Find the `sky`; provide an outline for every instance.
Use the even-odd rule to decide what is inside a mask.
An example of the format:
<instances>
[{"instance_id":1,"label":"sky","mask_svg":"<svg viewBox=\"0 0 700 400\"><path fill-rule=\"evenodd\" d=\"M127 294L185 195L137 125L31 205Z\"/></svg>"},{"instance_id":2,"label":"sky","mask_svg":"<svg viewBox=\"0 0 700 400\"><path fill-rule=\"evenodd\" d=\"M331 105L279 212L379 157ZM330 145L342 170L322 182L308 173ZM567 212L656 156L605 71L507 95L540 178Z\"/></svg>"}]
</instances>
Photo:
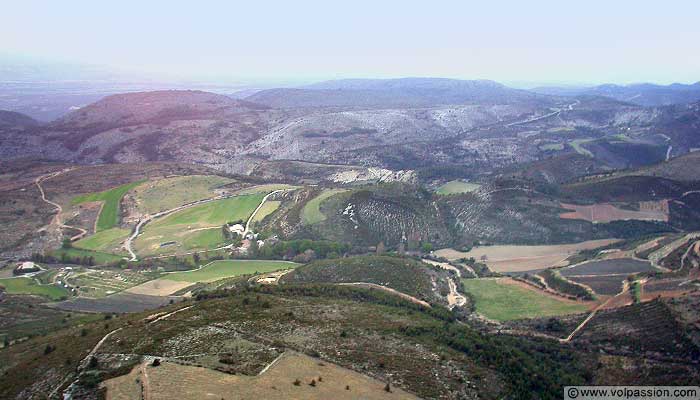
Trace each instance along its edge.
<instances>
[{"instance_id":1,"label":"sky","mask_svg":"<svg viewBox=\"0 0 700 400\"><path fill-rule=\"evenodd\" d=\"M162 1L2 0L0 19L0 54L56 62L98 65L161 76L227 82L251 80L308 81L342 78L380 78L421 76L495 80L499 82L577 84L653 82L665 84L675 82L692 83L700 80L700 0L632 1L626 0L548 1L468 1L394 1L388 0L318 1L304 0L282 1L249 0L243 1Z\"/></svg>"}]
</instances>

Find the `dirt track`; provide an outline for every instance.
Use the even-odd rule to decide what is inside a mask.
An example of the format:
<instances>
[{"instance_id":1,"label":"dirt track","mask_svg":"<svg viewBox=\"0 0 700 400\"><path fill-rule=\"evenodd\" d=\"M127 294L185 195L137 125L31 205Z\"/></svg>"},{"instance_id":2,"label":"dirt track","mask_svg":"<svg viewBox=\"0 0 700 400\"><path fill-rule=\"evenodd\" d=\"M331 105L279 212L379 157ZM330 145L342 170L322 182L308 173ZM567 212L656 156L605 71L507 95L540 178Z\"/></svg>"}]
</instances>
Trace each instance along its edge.
<instances>
[{"instance_id":1,"label":"dirt track","mask_svg":"<svg viewBox=\"0 0 700 400\"><path fill-rule=\"evenodd\" d=\"M63 224L61 220L61 214L63 210L61 205L48 199L42 186L41 187L41 182L71 171L74 168L68 168L60 171L47 174L36 178L34 182L40 192L42 200L56 209L56 213L49 225L55 225L59 231L63 228L78 230L80 233L70 238L71 241L76 241L83 237L88 233L85 229L78 227Z\"/></svg>"}]
</instances>

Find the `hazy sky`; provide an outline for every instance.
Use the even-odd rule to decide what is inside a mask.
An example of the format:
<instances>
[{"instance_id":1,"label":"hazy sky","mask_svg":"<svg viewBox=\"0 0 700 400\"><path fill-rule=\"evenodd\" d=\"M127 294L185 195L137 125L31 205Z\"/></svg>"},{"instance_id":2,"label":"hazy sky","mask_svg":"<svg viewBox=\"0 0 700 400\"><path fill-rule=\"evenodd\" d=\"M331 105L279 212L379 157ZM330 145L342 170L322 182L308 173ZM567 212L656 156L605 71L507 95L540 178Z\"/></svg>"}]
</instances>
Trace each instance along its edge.
<instances>
[{"instance_id":1,"label":"hazy sky","mask_svg":"<svg viewBox=\"0 0 700 400\"><path fill-rule=\"evenodd\" d=\"M308 80L347 77L439 76L470 79L481 78L508 81L595 83L610 82L694 82L700 80L700 0L631 1L625 0L547 1L525 0L501 1L363 1L314 1L300 0L278 1L105 1L3 0L0 15L0 52L67 62L86 63L212 80L266 79L270 78Z\"/></svg>"}]
</instances>

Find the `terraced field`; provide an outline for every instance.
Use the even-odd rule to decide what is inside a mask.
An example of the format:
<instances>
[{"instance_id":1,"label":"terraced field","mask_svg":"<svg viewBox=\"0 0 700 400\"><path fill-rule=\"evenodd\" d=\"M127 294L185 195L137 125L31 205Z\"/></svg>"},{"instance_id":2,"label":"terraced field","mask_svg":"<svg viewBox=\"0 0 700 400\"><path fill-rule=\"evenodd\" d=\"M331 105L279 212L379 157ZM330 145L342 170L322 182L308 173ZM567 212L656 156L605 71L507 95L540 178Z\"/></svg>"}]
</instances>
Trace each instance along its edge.
<instances>
[{"instance_id":1,"label":"terraced field","mask_svg":"<svg viewBox=\"0 0 700 400\"><path fill-rule=\"evenodd\" d=\"M259 194L239 196L213 201L182 210L156 220L146 226L143 233L135 240L136 252L143 255L167 254L197 249L210 249L224 244L224 239L221 228L224 223L239 220L247 220L263 198L265 194Z\"/></svg>"},{"instance_id":2,"label":"terraced field","mask_svg":"<svg viewBox=\"0 0 700 400\"><path fill-rule=\"evenodd\" d=\"M131 193L137 201L138 210L147 214L153 214L162 211L174 208L180 205L215 196L215 189L235 181L228 178L210 175L193 175L191 176L181 176L162 179L143 183L134 188Z\"/></svg>"},{"instance_id":3,"label":"terraced field","mask_svg":"<svg viewBox=\"0 0 700 400\"><path fill-rule=\"evenodd\" d=\"M568 276L567 279L580 284L590 287L596 294L610 296L620 293L623 287L624 276L616 275L601 275L599 276Z\"/></svg>"},{"instance_id":4,"label":"terraced field","mask_svg":"<svg viewBox=\"0 0 700 400\"><path fill-rule=\"evenodd\" d=\"M96 202L100 201L104 203L96 224L97 232L108 229L117 225L119 221L119 216L120 202L123 196L130 190L141 184L144 181L138 181L116 187L106 191L82 195L75 197L70 202L74 205L86 202Z\"/></svg>"},{"instance_id":5,"label":"terraced field","mask_svg":"<svg viewBox=\"0 0 700 400\"><path fill-rule=\"evenodd\" d=\"M0 279L0 286L4 287L6 292L9 294L21 294L34 295L46 297L52 300L57 300L68 296L69 294L67 290L60 286L52 284L39 284L34 279L26 277L19 277L13 278Z\"/></svg>"},{"instance_id":6,"label":"terraced field","mask_svg":"<svg viewBox=\"0 0 700 400\"><path fill-rule=\"evenodd\" d=\"M103 297L120 292L153 279L159 274L155 273L145 273L130 271L96 270L85 269L77 272L73 272L67 280L73 286L79 288L80 295L93 298L98 298Z\"/></svg>"},{"instance_id":7,"label":"terraced field","mask_svg":"<svg viewBox=\"0 0 700 400\"><path fill-rule=\"evenodd\" d=\"M587 310L589 306L584 303L555 298L544 293L515 284L507 278L502 279L483 278L485 279L462 279L465 290L474 299L476 311L487 318L500 321L579 313Z\"/></svg>"},{"instance_id":8,"label":"terraced field","mask_svg":"<svg viewBox=\"0 0 700 400\"><path fill-rule=\"evenodd\" d=\"M675 319L673 314L663 301L656 300L632 305L612 310L600 312L574 337L574 341L589 342L606 348L609 352L625 354L631 352L638 354L642 352L648 355L654 354L658 357L669 358L675 357L684 358L689 357L697 359L700 355L697 347L683 334L684 330Z\"/></svg>"},{"instance_id":9,"label":"terraced field","mask_svg":"<svg viewBox=\"0 0 700 400\"><path fill-rule=\"evenodd\" d=\"M285 269L291 269L295 268L300 264L284 261L262 260L221 260L213 262L198 270L170 273L162 277L167 280L179 282L189 282L193 283L200 282L212 282L220 279L237 276L269 272Z\"/></svg>"},{"instance_id":10,"label":"terraced field","mask_svg":"<svg viewBox=\"0 0 700 400\"><path fill-rule=\"evenodd\" d=\"M440 195L445 195L465 193L471 192L479 189L481 185L462 181L457 180L446 183L436 189L436 193Z\"/></svg>"},{"instance_id":11,"label":"terraced field","mask_svg":"<svg viewBox=\"0 0 700 400\"><path fill-rule=\"evenodd\" d=\"M618 259L610 259L587 262L571 267L563 268L558 270L561 275L574 282L588 286L597 294L602 295L616 295L623 289L623 281L630 275L637 273L655 271L656 269L647 261L625 258Z\"/></svg>"},{"instance_id":12,"label":"terraced field","mask_svg":"<svg viewBox=\"0 0 700 400\"><path fill-rule=\"evenodd\" d=\"M635 259L619 258L621 259L613 259L593 261L580 264L570 267L560 269L559 272L564 276L589 275L606 275L613 274L626 275L641 272L647 272L657 270L649 262Z\"/></svg>"}]
</instances>

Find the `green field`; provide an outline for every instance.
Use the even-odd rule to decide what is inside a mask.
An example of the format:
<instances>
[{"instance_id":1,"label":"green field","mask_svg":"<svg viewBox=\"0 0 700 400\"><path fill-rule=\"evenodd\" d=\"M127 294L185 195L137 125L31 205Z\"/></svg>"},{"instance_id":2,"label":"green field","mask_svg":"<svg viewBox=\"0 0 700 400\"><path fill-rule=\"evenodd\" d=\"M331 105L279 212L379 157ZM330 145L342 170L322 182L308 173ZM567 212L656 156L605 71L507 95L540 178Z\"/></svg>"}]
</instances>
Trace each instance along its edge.
<instances>
[{"instance_id":1,"label":"green field","mask_svg":"<svg viewBox=\"0 0 700 400\"><path fill-rule=\"evenodd\" d=\"M321 222L327 218L321 211L320 208L322 202L334 195L347 191L346 189L328 189L306 203L301 212L302 224L309 225Z\"/></svg>"},{"instance_id":2,"label":"green field","mask_svg":"<svg viewBox=\"0 0 700 400\"><path fill-rule=\"evenodd\" d=\"M281 201L275 201L267 200L263 205L258 211L252 220L253 227L256 222L260 222L267 216L271 214L279 208L281 204Z\"/></svg>"},{"instance_id":3,"label":"green field","mask_svg":"<svg viewBox=\"0 0 700 400\"><path fill-rule=\"evenodd\" d=\"M471 192L476 190L481 186L478 184L470 183L457 180L451 181L444 184L437 189L436 193L440 195L448 195L453 194L466 193Z\"/></svg>"},{"instance_id":4,"label":"green field","mask_svg":"<svg viewBox=\"0 0 700 400\"><path fill-rule=\"evenodd\" d=\"M193 175L195 176L178 176L152 181L145 182L137 186L132 192L139 202L139 210L145 213L152 214L174 208L181 205L208 198L215 196L215 189L235 181L231 179L218 176Z\"/></svg>"},{"instance_id":5,"label":"green field","mask_svg":"<svg viewBox=\"0 0 700 400\"><path fill-rule=\"evenodd\" d=\"M224 240L221 228L225 223L238 220L246 221L265 196L265 192L260 194L240 196L214 201L191 207L164 217L146 225L143 233L136 240L134 244L138 253L143 255L166 254L195 249L211 249L223 244ZM160 245L169 242L176 242L167 246Z\"/></svg>"},{"instance_id":6,"label":"green field","mask_svg":"<svg viewBox=\"0 0 700 400\"><path fill-rule=\"evenodd\" d=\"M85 257L92 257L96 265L105 264L116 262L120 261L122 257L117 255L102 252L94 251L87 250L78 248L74 248L64 249L63 248L56 250L52 251L48 254L61 260L64 255L70 259L78 257L82 258Z\"/></svg>"},{"instance_id":7,"label":"green field","mask_svg":"<svg viewBox=\"0 0 700 400\"><path fill-rule=\"evenodd\" d=\"M68 296L68 291L62 287L52 284L42 285L30 278L24 277L19 277L17 278L12 278L0 279L0 286L4 286L8 294L20 294L37 295L46 297L52 300L60 300L60 299Z\"/></svg>"},{"instance_id":8,"label":"green field","mask_svg":"<svg viewBox=\"0 0 700 400\"><path fill-rule=\"evenodd\" d=\"M498 283L495 279L462 279L466 292L473 297L477 312L490 319L501 321L578 313L587 311L587 306L558 300L552 297L514 285Z\"/></svg>"},{"instance_id":9,"label":"green field","mask_svg":"<svg viewBox=\"0 0 700 400\"><path fill-rule=\"evenodd\" d=\"M72 205L88 202L104 201L104 204L97 221L97 231L105 230L113 227L117 225L119 221L119 208L121 199L128 191L142 183L144 181L138 181L116 187L106 191L95 193L86 194L74 197L71 201Z\"/></svg>"},{"instance_id":10,"label":"green field","mask_svg":"<svg viewBox=\"0 0 700 400\"><path fill-rule=\"evenodd\" d=\"M190 272L179 272L167 274L162 276L163 279L186 282L210 282L225 278L244 275L269 272L297 267L299 264L283 261L257 260L222 260L215 261L203 268Z\"/></svg>"},{"instance_id":11,"label":"green field","mask_svg":"<svg viewBox=\"0 0 700 400\"><path fill-rule=\"evenodd\" d=\"M237 194L242 195L265 193L266 194L276 190L292 189L299 188L296 186L285 184L264 184L262 185L258 185L243 189L237 192Z\"/></svg>"},{"instance_id":12,"label":"green field","mask_svg":"<svg viewBox=\"0 0 700 400\"><path fill-rule=\"evenodd\" d=\"M74 247L82 249L112 253L119 252L118 249L119 245L129 236L131 230L116 227L105 230L96 233L83 239L77 241L73 243Z\"/></svg>"}]
</instances>

